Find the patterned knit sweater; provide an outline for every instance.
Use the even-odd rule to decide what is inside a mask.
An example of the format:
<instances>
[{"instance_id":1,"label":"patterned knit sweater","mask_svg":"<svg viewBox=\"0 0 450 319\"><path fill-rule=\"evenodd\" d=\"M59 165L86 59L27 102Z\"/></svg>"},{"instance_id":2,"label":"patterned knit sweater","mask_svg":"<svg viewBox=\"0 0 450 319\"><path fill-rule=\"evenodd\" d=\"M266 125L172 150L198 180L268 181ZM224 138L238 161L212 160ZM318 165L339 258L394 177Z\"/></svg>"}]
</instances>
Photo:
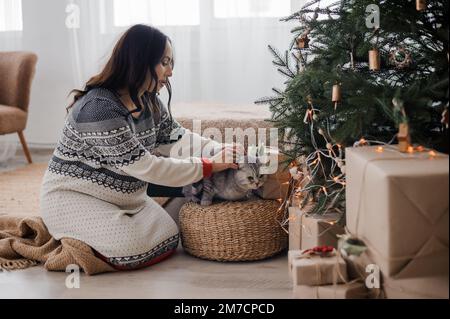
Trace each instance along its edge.
<instances>
[{"instance_id":1,"label":"patterned knit sweater","mask_svg":"<svg viewBox=\"0 0 450 319\"><path fill-rule=\"evenodd\" d=\"M175 120L171 121L166 107L159 101L160 116L151 112L149 96L144 95L144 109L138 118L133 117L115 94L107 89L94 89L77 101L72 108L65 123L62 134L44 177L41 194L41 215L51 234L57 239L66 237L82 240L104 256L121 261L127 258L132 262L144 261L164 253L178 244L178 230L175 223L163 208L147 196L146 189L149 182L164 186L181 187L203 179L204 167L201 157L203 149L207 146L217 150L221 149L222 144L204 138L185 129ZM177 158L172 154L186 153L186 148L190 151L192 156Z\"/></svg>"}]
</instances>

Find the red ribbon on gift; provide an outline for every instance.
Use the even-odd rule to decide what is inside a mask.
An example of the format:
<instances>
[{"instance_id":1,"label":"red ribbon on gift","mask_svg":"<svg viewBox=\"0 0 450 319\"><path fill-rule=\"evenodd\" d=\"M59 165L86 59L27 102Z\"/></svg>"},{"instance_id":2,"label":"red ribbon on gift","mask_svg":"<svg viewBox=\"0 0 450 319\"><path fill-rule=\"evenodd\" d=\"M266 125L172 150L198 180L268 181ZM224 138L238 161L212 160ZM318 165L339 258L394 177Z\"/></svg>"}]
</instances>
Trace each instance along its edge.
<instances>
[{"instance_id":1,"label":"red ribbon on gift","mask_svg":"<svg viewBox=\"0 0 450 319\"><path fill-rule=\"evenodd\" d=\"M312 254L324 256L333 252L334 252L334 247L330 246L316 246L318 247L313 247L315 248L305 250L302 254Z\"/></svg>"}]
</instances>

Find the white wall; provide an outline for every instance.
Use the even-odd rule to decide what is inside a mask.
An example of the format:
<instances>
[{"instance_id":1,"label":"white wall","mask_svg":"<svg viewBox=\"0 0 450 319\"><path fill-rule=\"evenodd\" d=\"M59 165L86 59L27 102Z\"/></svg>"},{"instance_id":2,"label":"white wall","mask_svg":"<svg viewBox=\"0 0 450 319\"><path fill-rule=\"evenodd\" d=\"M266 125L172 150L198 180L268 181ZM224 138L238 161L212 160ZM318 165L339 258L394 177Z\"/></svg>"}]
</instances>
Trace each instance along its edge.
<instances>
[{"instance_id":1,"label":"white wall","mask_svg":"<svg viewBox=\"0 0 450 319\"><path fill-rule=\"evenodd\" d=\"M67 103L66 96L73 87L73 77L71 65L72 56L68 34L68 29L65 28L65 16L60 13L65 11L65 1L43 0L36 1L32 0L23 0L23 18L24 22L23 39L23 49L35 52L39 56L31 96L29 120L26 132L26 137L30 143L55 143L63 126Z\"/></svg>"},{"instance_id":2,"label":"white wall","mask_svg":"<svg viewBox=\"0 0 450 319\"><path fill-rule=\"evenodd\" d=\"M173 80L175 111L177 103L211 103L223 105L232 104L240 104L252 107L258 112L258 106L252 104L254 100L271 94L271 87L276 86L281 87L284 79L271 64L272 58L267 49L269 43L282 50L286 49L291 41L290 26L282 22L275 26L262 26L257 33L245 23L235 24L231 27L225 25L210 31L216 40L212 42L199 33L174 32L172 28L162 28L173 40L175 46L177 62ZM83 48L82 70L76 65L73 34L65 26L65 9L68 1L54 0L22 0L24 25L21 39L15 38L11 40L10 35L0 33L0 50L10 50L17 49L35 52L39 57L36 74L32 87L30 111L28 124L25 134L30 145L54 144L58 140L66 113L65 108L70 102L66 95L74 88L80 88L80 73L83 82L98 71L118 35L106 35L97 41L105 48L99 51L90 50L91 42L87 43L82 39L78 44ZM236 62L230 65L229 56ZM210 50L207 55L204 50Z\"/></svg>"}]
</instances>

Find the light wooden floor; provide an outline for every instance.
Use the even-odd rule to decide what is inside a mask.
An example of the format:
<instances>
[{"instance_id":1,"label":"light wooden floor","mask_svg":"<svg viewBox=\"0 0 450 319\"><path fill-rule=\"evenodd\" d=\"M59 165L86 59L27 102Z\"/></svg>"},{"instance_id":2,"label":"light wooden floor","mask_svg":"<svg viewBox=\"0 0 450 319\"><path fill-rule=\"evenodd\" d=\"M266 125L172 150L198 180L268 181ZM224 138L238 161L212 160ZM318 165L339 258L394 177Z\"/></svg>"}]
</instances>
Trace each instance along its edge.
<instances>
[{"instance_id":1,"label":"light wooden floor","mask_svg":"<svg viewBox=\"0 0 450 319\"><path fill-rule=\"evenodd\" d=\"M81 274L80 283L80 288L68 289L65 284L68 273L47 272L42 266L11 272L0 272L0 298L161 298L165 299L180 298L188 299L207 298L222 298L287 299L293 298L292 285L288 275L287 266L287 254L285 253L264 261L247 263L223 263L201 260L186 254L180 246L177 253L170 259L146 269L137 271L96 275L91 277ZM8 170L25 165L25 160L19 149L16 157L0 167L0 171ZM50 158L51 152L31 150L34 162L46 162Z\"/></svg>"}]
</instances>

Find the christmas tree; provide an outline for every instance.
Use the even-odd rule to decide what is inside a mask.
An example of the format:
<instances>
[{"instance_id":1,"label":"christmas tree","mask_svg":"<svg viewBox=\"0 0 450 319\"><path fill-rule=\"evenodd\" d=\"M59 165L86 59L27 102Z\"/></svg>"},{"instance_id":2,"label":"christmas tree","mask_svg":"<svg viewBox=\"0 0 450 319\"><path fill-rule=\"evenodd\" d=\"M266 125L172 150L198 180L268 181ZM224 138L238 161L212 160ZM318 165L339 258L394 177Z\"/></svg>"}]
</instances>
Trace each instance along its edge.
<instances>
[{"instance_id":1,"label":"christmas tree","mask_svg":"<svg viewBox=\"0 0 450 319\"><path fill-rule=\"evenodd\" d=\"M275 96L263 98L256 104L269 104L272 114L272 121L282 134L282 152L288 155L292 175L296 177L297 195L303 198L302 206L310 205L313 212L345 211L345 147L370 143L394 143L399 142L404 151L422 150L426 147L448 152L448 103L449 99L448 76L449 51L448 46L448 1L424 0L395 1L367 0L343 0L326 5L318 1L311 1L300 10L282 21L299 21L299 26L292 30L293 40L290 48L283 54L269 46L274 58L273 63L287 79L285 90L274 88Z\"/></svg>"}]
</instances>

